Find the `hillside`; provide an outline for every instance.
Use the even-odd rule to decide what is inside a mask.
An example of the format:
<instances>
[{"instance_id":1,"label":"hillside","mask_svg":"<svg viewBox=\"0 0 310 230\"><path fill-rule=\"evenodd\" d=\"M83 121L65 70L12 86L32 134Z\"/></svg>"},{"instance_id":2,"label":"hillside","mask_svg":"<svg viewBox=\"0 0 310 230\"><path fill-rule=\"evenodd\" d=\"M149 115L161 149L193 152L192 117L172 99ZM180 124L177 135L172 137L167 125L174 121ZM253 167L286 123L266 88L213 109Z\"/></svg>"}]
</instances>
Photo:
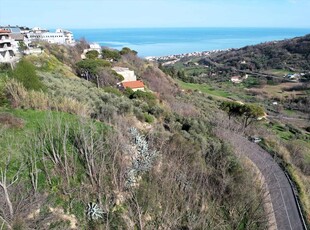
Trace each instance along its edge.
<instances>
[{"instance_id":1,"label":"hillside","mask_svg":"<svg viewBox=\"0 0 310 230\"><path fill-rule=\"evenodd\" d=\"M183 90L191 94L200 94L216 101L220 101L225 105L221 108L229 113L231 117L240 121L238 117L244 109L243 103L258 104L263 107L266 113L265 121L260 123L252 124L250 128L243 130L244 134L261 138L259 145L270 153L287 172L293 180L297 188L301 202L306 216L309 221L310 199L309 194L310 188L309 173L310 141L309 102L310 104L309 51L310 45L309 41L310 36L301 37L282 41L272 42L221 52L217 52L201 57L185 57L172 64L161 63L160 68L175 79ZM238 128L229 126L229 130Z\"/></svg>"},{"instance_id":2,"label":"hillside","mask_svg":"<svg viewBox=\"0 0 310 230\"><path fill-rule=\"evenodd\" d=\"M161 71L156 64L140 59L134 51L126 48L120 51L104 50L100 59L91 54L87 60L81 60L77 54L88 44L80 43L75 47L52 45L43 43L44 53L37 56L25 56L12 71L6 66L1 66L0 91L1 104L0 111L0 147L2 154L0 161L1 176L0 185L0 223L3 229L218 229L265 229L269 223L265 217L269 215L264 206L264 190L262 184L256 181L258 173L245 158L240 157L232 146L216 134L218 129L224 129L223 125L231 124L239 127L240 123L229 119L225 112L220 109L220 102L201 94L184 92L172 78ZM112 69L113 65L131 68L145 84L145 91L119 90L114 86L121 78ZM255 119L250 118L252 124L256 123ZM215 119L221 117L222 123ZM239 119L247 119L242 115Z\"/></svg>"},{"instance_id":3,"label":"hillside","mask_svg":"<svg viewBox=\"0 0 310 230\"><path fill-rule=\"evenodd\" d=\"M216 53L210 57L211 62L219 63L225 66L230 67L234 67L238 69L255 71L259 71L273 69L283 69L291 71L305 72L310 69L310 35L279 41L268 42L257 45L252 46L248 46L238 49L234 49L229 51Z\"/></svg>"}]
</instances>

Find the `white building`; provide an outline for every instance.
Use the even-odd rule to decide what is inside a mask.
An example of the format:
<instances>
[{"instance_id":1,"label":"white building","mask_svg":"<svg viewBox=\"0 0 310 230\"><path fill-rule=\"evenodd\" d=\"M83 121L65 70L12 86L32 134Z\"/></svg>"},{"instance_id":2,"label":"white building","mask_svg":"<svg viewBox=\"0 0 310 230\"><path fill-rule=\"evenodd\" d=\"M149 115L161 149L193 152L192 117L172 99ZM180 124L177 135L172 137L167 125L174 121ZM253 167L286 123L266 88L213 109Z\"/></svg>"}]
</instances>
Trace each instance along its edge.
<instances>
[{"instance_id":1,"label":"white building","mask_svg":"<svg viewBox=\"0 0 310 230\"><path fill-rule=\"evenodd\" d=\"M137 81L137 78L134 72L134 71L127 69L129 68L119 67L113 67L112 70L113 70L117 73L123 76L124 78L125 79L121 82L126 82Z\"/></svg>"},{"instance_id":2,"label":"white building","mask_svg":"<svg viewBox=\"0 0 310 230\"><path fill-rule=\"evenodd\" d=\"M72 32L66 30L58 29L54 32L49 32L48 30L39 28L40 27L35 27L30 31L32 32L27 33L27 36L30 41L45 41L49 43L64 44L72 44L75 42L73 36Z\"/></svg>"},{"instance_id":3,"label":"white building","mask_svg":"<svg viewBox=\"0 0 310 230\"><path fill-rule=\"evenodd\" d=\"M10 36L10 32L7 30L0 30L0 62L11 62L15 60L16 58L13 45L14 41Z\"/></svg>"},{"instance_id":4,"label":"white building","mask_svg":"<svg viewBox=\"0 0 310 230\"><path fill-rule=\"evenodd\" d=\"M239 76L232 76L231 78L231 82L236 83L241 83L242 82L242 78Z\"/></svg>"},{"instance_id":5,"label":"white building","mask_svg":"<svg viewBox=\"0 0 310 230\"><path fill-rule=\"evenodd\" d=\"M65 37L65 43L67 44L71 44L75 43L74 37L72 32L67 30L59 29L58 30L57 28L56 33L63 33Z\"/></svg>"},{"instance_id":6,"label":"white building","mask_svg":"<svg viewBox=\"0 0 310 230\"><path fill-rule=\"evenodd\" d=\"M7 26L0 28L0 30L5 30L9 32L10 32L10 38L13 39L12 45L14 53L17 54L19 54L19 42L24 42L26 44L27 42L25 38L24 34L22 34L22 30L17 26Z\"/></svg>"},{"instance_id":7,"label":"white building","mask_svg":"<svg viewBox=\"0 0 310 230\"><path fill-rule=\"evenodd\" d=\"M98 57L101 57L101 53L102 49L100 45L97 43L93 43L89 44L90 48L86 49L85 48L82 54L81 53L81 58L84 59L86 59L86 53L90 51L97 51L99 55Z\"/></svg>"}]
</instances>

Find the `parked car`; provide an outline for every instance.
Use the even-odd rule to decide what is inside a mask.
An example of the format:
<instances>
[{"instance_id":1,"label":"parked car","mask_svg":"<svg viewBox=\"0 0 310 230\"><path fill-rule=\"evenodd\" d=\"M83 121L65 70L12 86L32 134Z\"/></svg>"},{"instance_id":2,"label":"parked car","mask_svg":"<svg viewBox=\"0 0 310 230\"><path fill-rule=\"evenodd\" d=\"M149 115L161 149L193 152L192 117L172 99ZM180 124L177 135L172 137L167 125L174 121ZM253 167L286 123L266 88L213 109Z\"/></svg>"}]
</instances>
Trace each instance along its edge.
<instances>
[{"instance_id":1,"label":"parked car","mask_svg":"<svg viewBox=\"0 0 310 230\"><path fill-rule=\"evenodd\" d=\"M249 136L249 140L254 143L258 143L262 141L261 138L255 136L251 136L250 138Z\"/></svg>"}]
</instances>

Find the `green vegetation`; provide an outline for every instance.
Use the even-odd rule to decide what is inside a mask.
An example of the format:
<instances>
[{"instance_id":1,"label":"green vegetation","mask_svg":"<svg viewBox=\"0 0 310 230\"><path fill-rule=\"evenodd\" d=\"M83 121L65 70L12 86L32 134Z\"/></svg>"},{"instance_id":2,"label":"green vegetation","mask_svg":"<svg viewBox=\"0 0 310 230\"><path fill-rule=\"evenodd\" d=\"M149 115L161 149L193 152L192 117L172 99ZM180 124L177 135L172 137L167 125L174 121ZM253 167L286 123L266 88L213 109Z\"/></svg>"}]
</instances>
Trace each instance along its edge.
<instances>
[{"instance_id":1,"label":"green vegetation","mask_svg":"<svg viewBox=\"0 0 310 230\"><path fill-rule=\"evenodd\" d=\"M21 52L25 51L28 47L27 46L23 41L19 41L18 43L19 51Z\"/></svg>"},{"instance_id":2,"label":"green vegetation","mask_svg":"<svg viewBox=\"0 0 310 230\"><path fill-rule=\"evenodd\" d=\"M93 53L88 53L88 59L81 61L79 55L87 45L81 42L72 48L46 44L42 44L46 54L25 57L26 63L12 71L16 76L31 73L45 86L44 92L28 87L18 78L0 80L0 95L7 103L0 110L0 150L4 153L0 160L0 168L5 175L5 186L10 185L7 196L0 203L0 224L9 229L18 226L42 229L67 229L73 226L82 229L267 229L262 187L256 181L256 174L248 163L235 155L235 151L216 131L230 129L246 133L259 131L264 134L267 129L279 130L285 136L287 131L292 134L284 148L297 153L291 164L307 176L309 172L309 153L297 146L308 141L298 127L285 125L285 130L281 131L281 123L266 127L255 121L266 113L262 107L254 103L242 104L230 101L231 97L255 100L255 96L244 95L243 85L234 86L230 83L205 80L209 84L195 84L172 79L153 64L139 58L133 50L125 47L120 51L106 49L102 50L102 59ZM121 93L115 86L122 79L111 68L111 59L114 65L130 67L145 82L149 90L145 92L128 89ZM200 67L195 69L199 60L187 61L185 71L181 65L176 69L164 70L177 79L197 80L203 74L213 72ZM271 133L269 146L279 154L283 152L279 145L272 142L279 133ZM93 208L98 215L91 215ZM0 76L7 75L4 70ZM181 88L188 90L184 93Z\"/></svg>"},{"instance_id":3,"label":"green vegetation","mask_svg":"<svg viewBox=\"0 0 310 230\"><path fill-rule=\"evenodd\" d=\"M131 48L126 47L122 48L122 49L119 53L122 55L130 54L137 55L137 51L133 50L129 49Z\"/></svg>"},{"instance_id":4,"label":"green vegetation","mask_svg":"<svg viewBox=\"0 0 310 230\"><path fill-rule=\"evenodd\" d=\"M98 58L99 54L98 51L94 50L91 50L87 52L85 56L86 56L86 58L90 59L94 59Z\"/></svg>"},{"instance_id":5,"label":"green vegetation","mask_svg":"<svg viewBox=\"0 0 310 230\"><path fill-rule=\"evenodd\" d=\"M215 89L212 87L206 84L202 84L188 83L180 81L177 81L180 86L185 89L196 90L201 92L204 93L214 96L227 98L227 97L231 96L231 94L227 92L220 90Z\"/></svg>"},{"instance_id":6,"label":"green vegetation","mask_svg":"<svg viewBox=\"0 0 310 230\"><path fill-rule=\"evenodd\" d=\"M261 106L254 104L243 104L239 102L228 101L224 101L223 103L222 101L220 108L228 113L229 119L233 116L243 117L243 124L245 129L248 126L253 122L260 119L265 116L265 112L263 108Z\"/></svg>"},{"instance_id":7,"label":"green vegetation","mask_svg":"<svg viewBox=\"0 0 310 230\"><path fill-rule=\"evenodd\" d=\"M185 57L172 65L160 65L161 70L175 78L181 88L187 89L188 102L193 103L195 97L200 99L202 103L194 102L199 106L205 109L205 103L212 103L216 106L221 103L219 107L226 112L228 121L219 116L213 122L224 129L238 130L248 136L258 136L263 139L262 145L272 154L279 159L282 165L293 179L298 189L304 213L308 223L310 219L310 199L309 195L310 185L309 176L309 147L310 134L309 115L310 109L308 72L310 63L307 57L310 35L302 37L273 43L266 43L254 46L249 46L231 51L218 52L204 57ZM250 76L241 83L235 84L229 83L231 76L237 75L241 76L246 73ZM298 82L288 82L282 77L290 73L300 74ZM203 100L198 92L207 93L209 101ZM263 121L255 122L258 117L266 115L264 109L268 115ZM274 75L271 77L267 74Z\"/></svg>"},{"instance_id":8,"label":"green vegetation","mask_svg":"<svg viewBox=\"0 0 310 230\"><path fill-rule=\"evenodd\" d=\"M41 82L36 72L35 67L33 64L28 61L24 59L22 59L17 65L15 69L9 73L9 76L16 79L18 81L22 83L25 88L29 90L30 89L38 91L38 90L42 90L44 89L44 85Z\"/></svg>"},{"instance_id":9,"label":"green vegetation","mask_svg":"<svg viewBox=\"0 0 310 230\"><path fill-rule=\"evenodd\" d=\"M103 49L102 51L102 55L104 59L106 59L116 61L120 60L121 58L120 52L117 50Z\"/></svg>"},{"instance_id":10,"label":"green vegetation","mask_svg":"<svg viewBox=\"0 0 310 230\"><path fill-rule=\"evenodd\" d=\"M77 67L83 71L86 71L92 74L97 74L99 70L99 68L104 67L110 67L111 65L110 63L104 60L98 59L86 59L81 61L77 63L76 62Z\"/></svg>"}]
</instances>

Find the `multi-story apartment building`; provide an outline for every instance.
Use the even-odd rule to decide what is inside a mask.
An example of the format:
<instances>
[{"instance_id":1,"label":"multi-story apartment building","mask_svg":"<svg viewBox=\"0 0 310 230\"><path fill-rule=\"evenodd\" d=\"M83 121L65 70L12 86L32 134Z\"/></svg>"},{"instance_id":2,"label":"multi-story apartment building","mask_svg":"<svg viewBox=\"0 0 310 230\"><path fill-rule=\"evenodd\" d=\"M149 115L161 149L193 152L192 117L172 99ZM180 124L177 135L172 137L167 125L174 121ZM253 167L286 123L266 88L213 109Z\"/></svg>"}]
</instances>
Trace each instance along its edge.
<instances>
[{"instance_id":1,"label":"multi-story apartment building","mask_svg":"<svg viewBox=\"0 0 310 230\"><path fill-rule=\"evenodd\" d=\"M14 38L13 40L10 36L10 31L6 30L0 30L0 62L11 62L15 59L14 46L13 48Z\"/></svg>"},{"instance_id":2,"label":"multi-story apartment building","mask_svg":"<svg viewBox=\"0 0 310 230\"><path fill-rule=\"evenodd\" d=\"M68 31L69 30L58 29L54 32L49 32L48 30L39 28L40 27L35 27L28 33L27 34L27 38L31 41L45 41L49 43L64 44L73 44L74 42L74 40L72 32Z\"/></svg>"}]
</instances>

